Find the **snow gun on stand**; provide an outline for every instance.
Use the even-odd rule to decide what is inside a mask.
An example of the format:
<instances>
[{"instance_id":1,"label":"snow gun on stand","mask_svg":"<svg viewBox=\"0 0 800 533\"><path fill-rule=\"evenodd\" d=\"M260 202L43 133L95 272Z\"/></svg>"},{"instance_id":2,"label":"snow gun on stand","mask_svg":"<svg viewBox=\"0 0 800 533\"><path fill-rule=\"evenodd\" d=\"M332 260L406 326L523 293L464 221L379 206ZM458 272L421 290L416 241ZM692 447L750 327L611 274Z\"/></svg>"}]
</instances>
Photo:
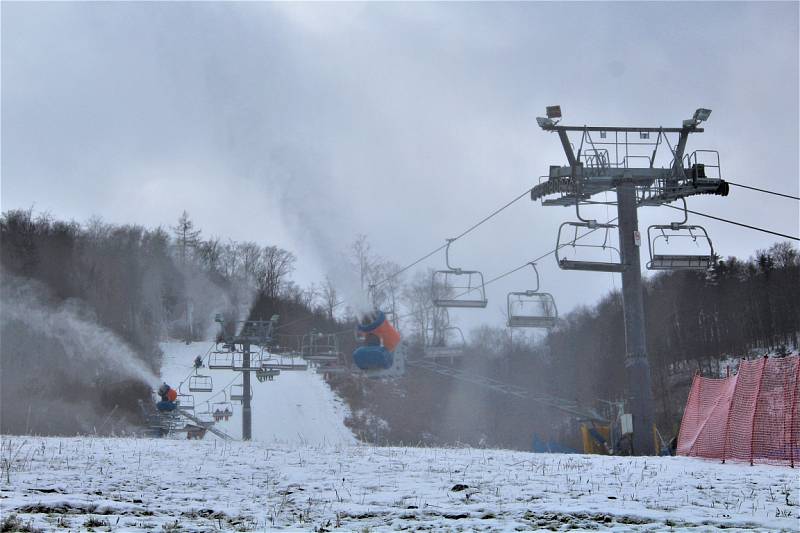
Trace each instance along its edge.
<instances>
[{"instance_id":1,"label":"snow gun on stand","mask_svg":"<svg viewBox=\"0 0 800 533\"><path fill-rule=\"evenodd\" d=\"M384 312L377 310L364 316L361 323L357 328L357 336L364 344L353 351L353 360L358 368L365 371L391 369L394 363L394 352L400 342L400 335L387 319Z\"/></svg>"},{"instance_id":2,"label":"snow gun on stand","mask_svg":"<svg viewBox=\"0 0 800 533\"><path fill-rule=\"evenodd\" d=\"M160 411L165 412L174 411L178 406L177 402L178 392L166 383L162 383L158 390L160 401L155 404L159 412Z\"/></svg>"}]
</instances>

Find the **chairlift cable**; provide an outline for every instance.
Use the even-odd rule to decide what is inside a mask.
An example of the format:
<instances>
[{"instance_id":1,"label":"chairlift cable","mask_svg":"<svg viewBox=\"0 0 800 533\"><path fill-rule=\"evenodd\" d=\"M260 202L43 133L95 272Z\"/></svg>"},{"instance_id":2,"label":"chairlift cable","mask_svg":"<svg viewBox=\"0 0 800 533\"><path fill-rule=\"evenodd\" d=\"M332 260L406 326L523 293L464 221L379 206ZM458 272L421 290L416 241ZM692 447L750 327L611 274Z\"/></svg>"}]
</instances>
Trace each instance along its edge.
<instances>
[{"instance_id":1,"label":"chairlift cable","mask_svg":"<svg viewBox=\"0 0 800 533\"><path fill-rule=\"evenodd\" d=\"M783 197L796 200L800 200L800 197L792 195L769 190L732 182L725 180L729 185L731 185L760 192L764 193Z\"/></svg>"},{"instance_id":2,"label":"chairlift cable","mask_svg":"<svg viewBox=\"0 0 800 533\"><path fill-rule=\"evenodd\" d=\"M686 212L700 216L735 225L762 232L797 241L800 241L800 238L766 229L731 220L700 212L688 209L686 209ZM683 211L684 208L664 203L658 205ZM588 201L583 203L598 204L602 204L605 202L598 202ZM617 205L614 203L609 203L609 205ZM789 195L781 195L785 197Z\"/></svg>"},{"instance_id":3,"label":"chairlift cable","mask_svg":"<svg viewBox=\"0 0 800 533\"><path fill-rule=\"evenodd\" d=\"M687 209L686 212L723 222L762 232L785 238L797 241L800 241L800 238L766 229L746 224L699 212ZM667 207L683 211L683 208L667 204L660 204Z\"/></svg>"},{"instance_id":4,"label":"chairlift cable","mask_svg":"<svg viewBox=\"0 0 800 533\"><path fill-rule=\"evenodd\" d=\"M502 206L498 208L485 217L462 232L455 237L449 240L450 244L470 233L489 220L521 199L529 195L533 188L529 188ZM402 268L380 281L373 284L374 288L387 282L446 248L448 244L443 244L406 266Z\"/></svg>"}]
</instances>

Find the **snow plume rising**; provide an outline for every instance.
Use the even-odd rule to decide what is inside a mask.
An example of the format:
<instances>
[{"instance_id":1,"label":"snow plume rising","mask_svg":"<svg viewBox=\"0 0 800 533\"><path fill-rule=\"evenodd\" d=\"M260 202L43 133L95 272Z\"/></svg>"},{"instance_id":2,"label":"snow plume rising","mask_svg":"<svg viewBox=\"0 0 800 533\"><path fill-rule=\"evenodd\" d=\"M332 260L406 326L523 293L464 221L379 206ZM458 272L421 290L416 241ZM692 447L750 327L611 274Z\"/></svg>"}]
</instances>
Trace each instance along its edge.
<instances>
[{"instance_id":1,"label":"snow plume rising","mask_svg":"<svg viewBox=\"0 0 800 533\"><path fill-rule=\"evenodd\" d=\"M82 302L73 299L57 305L43 286L4 273L0 292L3 304L0 310L0 348L2 423L2 433L66 434L90 432L108 432L118 428L119 421L136 415L136 399L146 395L148 390L158 385L158 378L139 355L110 330L100 325Z\"/></svg>"}]
</instances>

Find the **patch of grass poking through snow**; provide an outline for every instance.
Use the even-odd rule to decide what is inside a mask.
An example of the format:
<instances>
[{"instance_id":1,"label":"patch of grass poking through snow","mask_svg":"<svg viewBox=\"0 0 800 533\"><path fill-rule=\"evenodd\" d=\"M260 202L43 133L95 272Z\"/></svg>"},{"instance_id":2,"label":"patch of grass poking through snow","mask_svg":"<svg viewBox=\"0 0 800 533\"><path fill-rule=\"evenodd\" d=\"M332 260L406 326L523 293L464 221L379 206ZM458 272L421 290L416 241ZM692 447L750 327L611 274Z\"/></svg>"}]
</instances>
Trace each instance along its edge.
<instances>
[{"instance_id":1,"label":"patch of grass poking through snow","mask_svg":"<svg viewBox=\"0 0 800 533\"><path fill-rule=\"evenodd\" d=\"M102 519L92 516L91 516L84 521L83 527L90 531L94 528L98 528L103 527L110 528L110 524L108 520Z\"/></svg>"},{"instance_id":2,"label":"patch of grass poking through snow","mask_svg":"<svg viewBox=\"0 0 800 533\"><path fill-rule=\"evenodd\" d=\"M11 514L4 519L0 525L0 531L5 533L6 532L40 532L41 530L33 527L30 522L23 522L18 518L16 514Z\"/></svg>"}]
</instances>

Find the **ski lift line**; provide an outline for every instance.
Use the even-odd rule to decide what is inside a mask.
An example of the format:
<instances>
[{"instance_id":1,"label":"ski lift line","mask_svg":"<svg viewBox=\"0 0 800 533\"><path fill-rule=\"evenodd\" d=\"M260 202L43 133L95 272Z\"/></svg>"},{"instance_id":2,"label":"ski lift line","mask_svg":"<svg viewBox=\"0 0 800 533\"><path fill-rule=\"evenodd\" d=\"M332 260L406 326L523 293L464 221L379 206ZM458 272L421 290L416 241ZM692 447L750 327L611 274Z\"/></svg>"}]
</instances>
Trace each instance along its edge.
<instances>
[{"instance_id":1,"label":"ski lift line","mask_svg":"<svg viewBox=\"0 0 800 533\"><path fill-rule=\"evenodd\" d=\"M797 241L800 241L800 237L797 237L754 226L723 218L687 209L685 211L689 213L727 223L770 234L781 237ZM684 208L664 203L658 205L684 211ZM582 203L593 204L604 204L605 202L585 201ZM609 202L608 205L618 205L614 202ZM789 195L781 195L785 197Z\"/></svg>"},{"instance_id":2,"label":"ski lift line","mask_svg":"<svg viewBox=\"0 0 800 533\"><path fill-rule=\"evenodd\" d=\"M778 196L796 200L800 200L800 197L778 192L746 185L732 182L725 180L730 185L752 190L764 193Z\"/></svg>"},{"instance_id":3,"label":"ski lift line","mask_svg":"<svg viewBox=\"0 0 800 533\"><path fill-rule=\"evenodd\" d=\"M800 237L793 236L758 227L742 223L695 211L686 209L686 212L723 222L739 226L769 234L797 241L800 241ZM683 211L685 209L683 208L667 204L661 204L667 207Z\"/></svg>"},{"instance_id":4,"label":"ski lift line","mask_svg":"<svg viewBox=\"0 0 800 533\"><path fill-rule=\"evenodd\" d=\"M487 281L483 285L485 286L500 280L529 266L531 262L536 263L554 254L556 250L570 245L573 242L581 239L602 228L598 227L577 235L570 243L563 244L554 249L547 252L534 259L526 261L522 264ZM352 333L352 328L338 331L332 334L338 335L343 334ZM398 320L408 318L414 315L414 313L406 313L408 314L398 316ZM617 221L617 217L607 221L605 224L611 224ZM455 296L457 298L469 294L470 290ZM433 303L425 309L430 310L434 308ZM445 244L442 248L446 247Z\"/></svg>"},{"instance_id":5,"label":"ski lift line","mask_svg":"<svg viewBox=\"0 0 800 533\"><path fill-rule=\"evenodd\" d=\"M456 236L447 240L451 243L467 235L518 201L531 193L532 188L529 188L502 206L498 208L485 217ZM446 248L448 244L440 245L440 246L408 265L400 269L384 279L372 285L377 287L393 279L399 275Z\"/></svg>"}]
</instances>

